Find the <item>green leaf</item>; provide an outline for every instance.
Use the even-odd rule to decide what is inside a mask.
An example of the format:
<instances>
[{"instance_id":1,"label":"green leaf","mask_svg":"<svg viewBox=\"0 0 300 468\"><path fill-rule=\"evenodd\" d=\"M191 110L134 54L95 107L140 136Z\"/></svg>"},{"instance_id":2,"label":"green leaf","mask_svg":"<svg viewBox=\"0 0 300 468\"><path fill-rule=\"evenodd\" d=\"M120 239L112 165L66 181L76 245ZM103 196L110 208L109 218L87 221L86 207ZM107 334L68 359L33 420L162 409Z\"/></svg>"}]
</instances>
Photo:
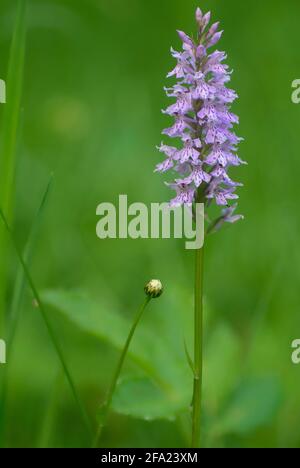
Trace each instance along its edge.
<instances>
[{"instance_id":1,"label":"green leaf","mask_svg":"<svg viewBox=\"0 0 300 468\"><path fill-rule=\"evenodd\" d=\"M158 326L154 319L146 324L144 317L133 339L127 355L143 370L160 389L163 401L169 401L169 408L174 406L179 409L187 409L191 398L191 383L190 372L185 359L182 338L178 338L177 343L173 343L174 336L170 337L166 334L157 332ZM120 350L123 348L130 325L130 321L126 319L119 313L106 306L102 303L97 303L80 293L57 291L46 291L42 296L44 302L53 307L69 320L86 332L105 341ZM162 408L163 404L157 405L158 394L153 400L153 408L152 415L158 416L158 407ZM173 322L171 330L174 326L174 316L172 315L169 320ZM163 411L162 417L167 417L168 411ZM150 304L147 313L150 311L152 304Z\"/></svg>"},{"instance_id":2,"label":"green leaf","mask_svg":"<svg viewBox=\"0 0 300 468\"><path fill-rule=\"evenodd\" d=\"M130 324L127 320L117 313L110 310L102 304L98 304L89 299L87 296L79 292L47 291L42 294L44 302L52 306L82 330L111 344L118 349L122 350ZM150 357L151 344L149 341L149 335L143 331L141 333L144 339L134 336L132 345L129 350L129 355L145 369L150 371L152 367Z\"/></svg>"},{"instance_id":3,"label":"green leaf","mask_svg":"<svg viewBox=\"0 0 300 468\"><path fill-rule=\"evenodd\" d=\"M140 377L122 379L118 385L112 401L112 407L116 412L130 416L146 420L161 419L174 419L179 412L182 411L182 403L180 400L172 399L154 382L146 378Z\"/></svg>"},{"instance_id":4,"label":"green leaf","mask_svg":"<svg viewBox=\"0 0 300 468\"><path fill-rule=\"evenodd\" d=\"M235 393L230 403L214 428L214 432L218 434L224 434L228 433L239 434L246 434L271 423L280 405L282 395L280 385L276 378L262 378L260 379L244 381Z\"/></svg>"}]
</instances>

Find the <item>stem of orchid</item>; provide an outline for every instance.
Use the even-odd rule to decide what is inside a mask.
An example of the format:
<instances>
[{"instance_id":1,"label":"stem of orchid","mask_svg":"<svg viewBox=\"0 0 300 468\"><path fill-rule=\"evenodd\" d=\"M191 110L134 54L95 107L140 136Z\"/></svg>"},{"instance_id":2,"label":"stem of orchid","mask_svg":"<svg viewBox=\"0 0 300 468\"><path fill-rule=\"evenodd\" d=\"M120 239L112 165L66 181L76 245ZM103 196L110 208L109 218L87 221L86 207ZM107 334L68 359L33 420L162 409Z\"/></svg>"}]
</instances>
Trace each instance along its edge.
<instances>
[{"instance_id":1,"label":"stem of orchid","mask_svg":"<svg viewBox=\"0 0 300 468\"><path fill-rule=\"evenodd\" d=\"M139 309L136 315L130 330L126 341L124 346L111 382L107 396L106 400L101 410L101 421L99 425L97 433L94 441L93 448L95 448L99 445L102 433L105 423L111 404L112 400L117 384L124 362L128 350L133 336L136 329L141 319L145 309L151 299L151 296L147 296L141 307Z\"/></svg>"},{"instance_id":2,"label":"stem of orchid","mask_svg":"<svg viewBox=\"0 0 300 468\"><path fill-rule=\"evenodd\" d=\"M203 336L203 261L204 247L196 250L195 278L194 317L194 376L193 391L192 414L192 448L200 448L200 435L201 413L202 383L202 370L203 366L202 362Z\"/></svg>"}]
</instances>

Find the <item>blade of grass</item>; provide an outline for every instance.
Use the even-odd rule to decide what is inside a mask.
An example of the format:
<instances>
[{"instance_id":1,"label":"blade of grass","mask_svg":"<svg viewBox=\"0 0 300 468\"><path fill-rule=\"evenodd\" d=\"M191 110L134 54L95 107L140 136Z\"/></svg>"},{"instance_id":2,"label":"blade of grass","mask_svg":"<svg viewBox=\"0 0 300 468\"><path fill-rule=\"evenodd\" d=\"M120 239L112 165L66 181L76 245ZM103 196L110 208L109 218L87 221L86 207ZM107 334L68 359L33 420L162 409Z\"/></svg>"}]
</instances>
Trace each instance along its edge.
<instances>
[{"instance_id":1,"label":"blade of grass","mask_svg":"<svg viewBox=\"0 0 300 468\"><path fill-rule=\"evenodd\" d=\"M0 173L0 200L4 211L9 221L12 217L14 193L14 187L16 160L16 153L18 128L20 117L20 113L22 90L25 50L26 24L25 20L26 0L19 0L10 54L6 84L7 93L6 102L3 113L3 117L0 152L1 156ZM1 259L0 270L0 332L4 330L5 322L5 310L6 280L7 249L5 231L0 226L0 255Z\"/></svg>"},{"instance_id":2,"label":"blade of grass","mask_svg":"<svg viewBox=\"0 0 300 468\"><path fill-rule=\"evenodd\" d=\"M191 370L194 376L195 373L194 364L190 355L189 352L186 341L185 340L184 338L184 348L186 356L187 361Z\"/></svg>"},{"instance_id":3,"label":"blade of grass","mask_svg":"<svg viewBox=\"0 0 300 468\"><path fill-rule=\"evenodd\" d=\"M54 382L54 385L49 394L49 398L46 409L42 424L39 432L39 436L37 444L37 448L47 448L50 446L51 438L53 431L58 410L58 404L60 400L62 388L63 373L59 370Z\"/></svg>"},{"instance_id":4,"label":"blade of grass","mask_svg":"<svg viewBox=\"0 0 300 468\"><path fill-rule=\"evenodd\" d=\"M18 258L23 268L24 274L31 289L40 311L49 335L62 366L64 373L74 397L74 399L78 406L80 412L90 434L92 437L93 433L89 418L78 394L72 377L67 365L62 349L50 322L47 314L37 289L26 264L17 243L16 242L13 233L3 212L2 208L0 208L0 215L14 247Z\"/></svg>"},{"instance_id":5,"label":"blade of grass","mask_svg":"<svg viewBox=\"0 0 300 468\"><path fill-rule=\"evenodd\" d=\"M6 339L7 349L7 363L5 367L2 371L2 378L0 382L0 390L1 394L0 403L0 446L3 447L5 435L6 405L8 378L8 372L13 343L18 321L19 319L23 294L26 280L22 266L20 265L15 284L13 294L9 317L9 321L7 329L7 335ZM53 175L51 174L50 178L33 222L24 252L24 259L27 264L30 262L40 226L42 221L42 216L46 206L53 180Z\"/></svg>"},{"instance_id":6,"label":"blade of grass","mask_svg":"<svg viewBox=\"0 0 300 468\"><path fill-rule=\"evenodd\" d=\"M8 358L9 358L17 326L20 311L20 307L25 287L26 279L22 266L20 266L14 288L11 306L9 315L8 330L6 343L7 343ZM42 220L43 215L53 182L53 174L51 174L39 207L32 225L25 249L23 255L24 260L27 265L30 263Z\"/></svg>"}]
</instances>

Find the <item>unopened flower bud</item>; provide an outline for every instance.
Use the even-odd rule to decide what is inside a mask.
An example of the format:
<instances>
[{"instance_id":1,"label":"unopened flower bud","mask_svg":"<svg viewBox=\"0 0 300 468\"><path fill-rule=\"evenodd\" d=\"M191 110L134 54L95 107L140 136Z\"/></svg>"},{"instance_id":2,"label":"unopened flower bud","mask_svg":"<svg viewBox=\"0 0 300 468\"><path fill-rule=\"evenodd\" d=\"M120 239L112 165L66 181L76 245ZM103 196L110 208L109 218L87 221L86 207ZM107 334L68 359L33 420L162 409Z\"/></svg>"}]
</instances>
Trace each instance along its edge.
<instances>
[{"instance_id":1,"label":"unopened flower bud","mask_svg":"<svg viewBox=\"0 0 300 468\"><path fill-rule=\"evenodd\" d=\"M198 7L196 10L196 20L197 22L201 22L203 15L203 14L200 8Z\"/></svg>"},{"instance_id":2,"label":"unopened flower bud","mask_svg":"<svg viewBox=\"0 0 300 468\"><path fill-rule=\"evenodd\" d=\"M209 24L211 16L211 13L209 12L207 13L203 16L201 23L202 29L204 31L208 24Z\"/></svg>"},{"instance_id":3,"label":"unopened flower bud","mask_svg":"<svg viewBox=\"0 0 300 468\"><path fill-rule=\"evenodd\" d=\"M152 297L150 298L155 298L159 297L162 293L163 291L163 287L161 281L157 279L152 279L145 285L144 290L147 296Z\"/></svg>"}]
</instances>

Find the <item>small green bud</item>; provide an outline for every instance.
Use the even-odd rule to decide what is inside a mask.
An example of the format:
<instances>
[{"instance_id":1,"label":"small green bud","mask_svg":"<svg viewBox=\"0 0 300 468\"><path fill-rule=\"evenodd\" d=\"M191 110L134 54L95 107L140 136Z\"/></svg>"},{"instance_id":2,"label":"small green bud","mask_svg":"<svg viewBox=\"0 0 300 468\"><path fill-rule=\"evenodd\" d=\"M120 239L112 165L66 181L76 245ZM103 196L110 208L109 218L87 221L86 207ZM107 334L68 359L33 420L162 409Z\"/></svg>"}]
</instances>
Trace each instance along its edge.
<instances>
[{"instance_id":1,"label":"small green bud","mask_svg":"<svg viewBox=\"0 0 300 468\"><path fill-rule=\"evenodd\" d=\"M159 297L162 293L163 291L163 287L161 281L157 279L152 279L145 285L144 290L147 296L150 296L151 298L155 298Z\"/></svg>"}]
</instances>

